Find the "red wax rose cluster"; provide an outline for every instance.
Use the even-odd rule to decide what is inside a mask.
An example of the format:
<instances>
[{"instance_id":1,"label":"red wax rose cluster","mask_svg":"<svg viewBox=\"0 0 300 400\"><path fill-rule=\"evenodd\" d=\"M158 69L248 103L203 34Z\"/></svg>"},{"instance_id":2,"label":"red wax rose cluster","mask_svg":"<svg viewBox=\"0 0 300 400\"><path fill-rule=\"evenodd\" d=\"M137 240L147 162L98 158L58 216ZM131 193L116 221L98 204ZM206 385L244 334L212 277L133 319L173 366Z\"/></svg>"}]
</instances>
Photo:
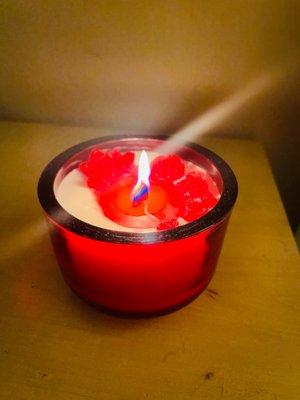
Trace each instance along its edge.
<instances>
[{"instance_id":1,"label":"red wax rose cluster","mask_svg":"<svg viewBox=\"0 0 300 400\"><path fill-rule=\"evenodd\" d=\"M192 172L185 175L185 164L179 156L175 155L169 155L167 156L159 156L152 162L151 169L150 182L156 184L161 185L168 192L171 204L178 209L176 217L181 217L187 221L192 221L202 216L215 206L217 199L212 194L209 189L208 184L203 175L199 172ZM161 223L158 227L159 230L168 229L172 227L176 227L178 223L176 219L170 219Z\"/></svg>"},{"instance_id":2,"label":"red wax rose cluster","mask_svg":"<svg viewBox=\"0 0 300 400\"><path fill-rule=\"evenodd\" d=\"M172 215L165 216L163 212L157 216L160 220L157 226L157 230L162 230L174 228L179 225L177 218L181 217L189 222L194 220L204 215L215 206L218 200L210 191L208 183L209 176L199 172L192 172L186 173L186 166L183 160L177 155L162 155L155 158L151 165L150 184L160 186L167 194L171 206L174 211ZM134 152L128 152L122 153L116 149L104 152L98 149L94 149L90 153L87 161L81 163L79 167L81 172L87 177L87 185L99 194L103 193L122 178L127 176L132 178L137 179L137 169L134 163Z\"/></svg>"},{"instance_id":3,"label":"red wax rose cluster","mask_svg":"<svg viewBox=\"0 0 300 400\"><path fill-rule=\"evenodd\" d=\"M136 175L136 168L133 163L134 161L134 152L129 152L121 153L117 150L103 152L98 149L95 149L90 152L88 159L80 164L79 169L87 178L87 183L89 187L98 191L105 191L113 184L125 175Z\"/></svg>"}]
</instances>

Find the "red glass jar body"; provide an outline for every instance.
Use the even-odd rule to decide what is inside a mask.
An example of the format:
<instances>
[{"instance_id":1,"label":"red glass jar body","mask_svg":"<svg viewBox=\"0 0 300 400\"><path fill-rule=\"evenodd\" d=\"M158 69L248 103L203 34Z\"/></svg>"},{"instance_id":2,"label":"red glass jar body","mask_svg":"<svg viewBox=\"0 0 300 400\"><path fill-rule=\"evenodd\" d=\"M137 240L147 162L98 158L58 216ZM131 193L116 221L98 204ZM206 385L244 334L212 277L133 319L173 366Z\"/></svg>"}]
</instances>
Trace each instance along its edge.
<instances>
[{"instance_id":1,"label":"red glass jar body","mask_svg":"<svg viewBox=\"0 0 300 400\"><path fill-rule=\"evenodd\" d=\"M71 232L49 220L49 227L54 250L65 281L78 295L101 307L115 312L135 314L153 314L172 310L188 302L201 293L207 286L213 275L220 252L228 220L228 217L215 225L190 237L161 243L113 243L91 239Z\"/></svg>"},{"instance_id":2,"label":"red glass jar body","mask_svg":"<svg viewBox=\"0 0 300 400\"><path fill-rule=\"evenodd\" d=\"M138 137L124 136L99 138L75 146L60 154L46 166L39 181L38 190L39 199L46 214L54 250L65 281L81 297L107 310L124 314L141 315L153 315L173 310L193 299L205 289L213 275L220 252L228 220L237 195L237 182L231 169L220 157L206 148L193 144L184 145L179 153L182 158L204 168L214 180L221 194L221 198L213 209L197 220L170 230L143 233L121 232L100 228L82 221L68 213L57 201L55 191L64 176L86 159L91 149L96 148L111 149L118 147L122 151L153 150L163 142L165 138Z\"/></svg>"}]
</instances>

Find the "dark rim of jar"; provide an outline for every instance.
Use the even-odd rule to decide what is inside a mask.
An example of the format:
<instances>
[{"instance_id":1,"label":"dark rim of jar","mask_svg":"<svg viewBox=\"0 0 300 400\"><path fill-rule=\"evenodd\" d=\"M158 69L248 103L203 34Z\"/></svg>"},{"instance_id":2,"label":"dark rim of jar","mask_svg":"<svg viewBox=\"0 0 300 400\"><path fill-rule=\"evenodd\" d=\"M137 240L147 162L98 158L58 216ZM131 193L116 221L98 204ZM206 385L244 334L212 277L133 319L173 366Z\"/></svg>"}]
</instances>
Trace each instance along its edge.
<instances>
[{"instance_id":1,"label":"dark rim of jar","mask_svg":"<svg viewBox=\"0 0 300 400\"><path fill-rule=\"evenodd\" d=\"M57 156L46 166L41 175L38 184L38 197L41 205L47 215L53 222L74 233L95 240L116 243L132 244L133 243L158 243L182 239L196 234L216 224L224 219L230 212L236 200L238 191L238 186L236 178L232 170L224 160L212 151L204 147L194 143L185 143L183 147L192 149L212 162L220 174L223 181L223 190L220 199L214 208L203 216L193 221L181 226L167 230L150 232L129 232L117 231L101 228L82 221L68 213L57 201L54 191L54 182L57 174L64 165L72 156L86 148L105 142L121 139L142 139L167 140L169 136L143 134L139 134L134 136L129 134L105 136L89 140L78 144L66 150Z\"/></svg>"}]
</instances>

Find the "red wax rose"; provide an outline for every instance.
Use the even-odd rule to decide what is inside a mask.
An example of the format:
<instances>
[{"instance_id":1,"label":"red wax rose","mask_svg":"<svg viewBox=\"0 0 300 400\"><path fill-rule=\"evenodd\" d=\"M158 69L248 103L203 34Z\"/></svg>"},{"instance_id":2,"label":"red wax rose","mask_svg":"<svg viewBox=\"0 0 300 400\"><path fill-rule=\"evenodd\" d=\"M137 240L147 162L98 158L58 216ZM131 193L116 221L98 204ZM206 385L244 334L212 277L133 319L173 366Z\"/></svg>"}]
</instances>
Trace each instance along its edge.
<instances>
[{"instance_id":1,"label":"red wax rose","mask_svg":"<svg viewBox=\"0 0 300 400\"><path fill-rule=\"evenodd\" d=\"M163 156L159 156L152 162L151 167L150 181L155 184L173 183L175 181L183 177L185 173L185 166L183 160L177 155L169 155L165 156L161 155Z\"/></svg>"},{"instance_id":2,"label":"red wax rose","mask_svg":"<svg viewBox=\"0 0 300 400\"><path fill-rule=\"evenodd\" d=\"M190 222L200 217L206 213L215 206L217 202L217 198L213 196L209 190L207 181L201 173L193 172L186 175L184 179L175 184L175 187L173 193L173 200L178 207L178 216L179 216Z\"/></svg>"},{"instance_id":3,"label":"red wax rose","mask_svg":"<svg viewBox=\"0 0 300 400\"><path fill-rule=\"evenodd\" d=\"M157 230L162 230L174 228L178 226L179 224L177 219L173 218L171 219L166 219L159 223L157 227Z\"/></svg>"},{"instance_id":4,"label":"red wax rose","mask_svg":"<svg viewBox=\"0 0 300 400\"><path fill-rule=\"evenodd\" d=\"M134 152L126 152L122 154L117 150L103 152L98 149L95 149L90 152L88 159L80 164L80 169L83 174L87 176L87 185L91 188L101 192L107 190L112 184L116 182L125 175L132 175L136 174L136 168L133 163L134 159Z\"/></svg>"}]
</instances>

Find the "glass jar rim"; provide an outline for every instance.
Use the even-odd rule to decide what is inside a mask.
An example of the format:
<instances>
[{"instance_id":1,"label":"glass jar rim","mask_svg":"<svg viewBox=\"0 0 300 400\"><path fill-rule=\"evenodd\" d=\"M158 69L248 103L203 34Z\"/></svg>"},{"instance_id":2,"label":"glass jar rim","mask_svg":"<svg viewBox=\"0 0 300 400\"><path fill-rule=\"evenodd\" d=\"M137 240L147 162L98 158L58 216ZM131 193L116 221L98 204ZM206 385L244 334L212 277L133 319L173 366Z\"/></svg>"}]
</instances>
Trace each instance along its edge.
<instances>
[{"instance_id":1,"label":"glass jar rim","mask_svg":"<svg viewBox=\"0 0 300 400\"><path fill-rule=\"evenodd\" d=\"M158 140L165 141L171 137L167 135L135 134L122 134L116 135L104 136L86 141L73 146L64 151L55 157L43 170L38 183L38 196L40 203L50 220L75 234L96 240L114 243L121 243L128 244L139 243L143 244L148 243L158 243L182 239L197 234L222 221L230 212L236 200L238 191L238 186L236 178L231 168L222 158L212 151L198 144L189 142L183 145L184 148L191 149L203 156L212 163L219 173L223 182L223 188L221 196L215 207L203 216L193 221L171 229L161 231L147 232L128 232L111 230L92 225L77 218L72 215L61 206L57 200L54 191L54 182L57 175L60 170L69 159L77 153L87 148L100 144L114 140L144 140Z\"/></svg>"}]
</instances>

